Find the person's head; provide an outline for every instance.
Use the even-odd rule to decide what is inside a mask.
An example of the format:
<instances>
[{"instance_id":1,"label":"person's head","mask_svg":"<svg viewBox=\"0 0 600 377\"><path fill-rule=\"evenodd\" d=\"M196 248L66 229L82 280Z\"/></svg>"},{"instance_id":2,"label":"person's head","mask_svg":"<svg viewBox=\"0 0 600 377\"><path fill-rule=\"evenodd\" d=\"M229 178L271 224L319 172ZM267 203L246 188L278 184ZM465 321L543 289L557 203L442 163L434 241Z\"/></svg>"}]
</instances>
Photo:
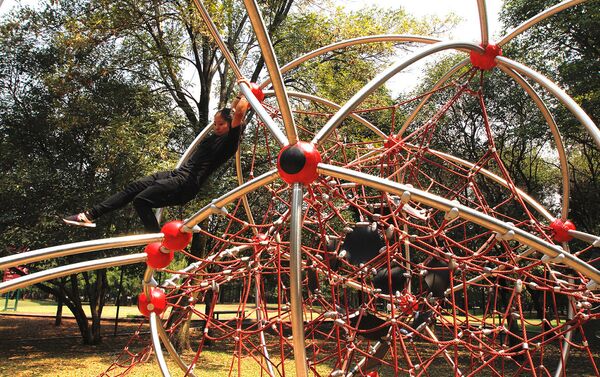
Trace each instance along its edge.
<instances>
[{"instance_id":1,"label":"person's head","mask_svg":"<svg viewBox=\"0 0 600 377\"><path fill-rule=\"evenodd\" d=\"M219 136L227 134L230 130L233 117L233 113L232 109L228 108L222 108L215 114L214 119L214 126L213 126L215 134Z\"/></svg>"}]
</instances>

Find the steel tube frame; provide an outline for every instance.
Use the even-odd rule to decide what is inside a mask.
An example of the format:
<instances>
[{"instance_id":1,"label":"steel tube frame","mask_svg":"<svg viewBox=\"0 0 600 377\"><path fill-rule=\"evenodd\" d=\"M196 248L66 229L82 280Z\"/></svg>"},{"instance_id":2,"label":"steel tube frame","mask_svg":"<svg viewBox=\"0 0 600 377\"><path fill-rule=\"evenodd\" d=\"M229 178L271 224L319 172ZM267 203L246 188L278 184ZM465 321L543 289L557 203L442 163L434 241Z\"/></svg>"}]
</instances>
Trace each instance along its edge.
<instances>
[{"instance_id":1,"label":"steel tube frame","mask_svg":"<svg viewBox=\"0 0 600 377\"><path fill-rule=\"evenodd\" d=\"M272 182L279 177L277 170L274 169L257 177L234 189L212 201L212 203L202 208L191 217L184 221L183 227L190 229L209 216L213 212L215 208L221 208L227 204L263 186Z\"/></svg>"},{"instance_id":2,"label":"steel tube frame","mask_svg":"<svg viewBox=\"0 0 600 377\"><path fill-rule=\"evenodd\" d=\"M459 211L458 216L493 231L504 234L510 231L514 231L514 239L522 244L532 248L555 259L558 255L562 255L562 263L596 282L600 282L600 271L556 245L552 244L507 223L473 209L421 190L367 174L331 165L320 163L317 169L319 173L369 186L378 190L394 193L398 195L407 192L411 195L410 199L446 212L456 207Z\"/></svg>"},{"instance_id":3,"label":"steel tube frame","mask_svg":"<svg viewBox=\"0 0 600 377\"><path fill-rule=\"evenodd\" d=\"M513 39L513 38L522 33L534 25L555 14L563 10L586 1L587 0L567 0L553 6L549 8L542 12L525 21L511 30L504 36L500 39L501 40L497 43L499 47L504 45Z\"/></svg>"},{"instance_id":4,"label":"steel tube frame","mask_svg":"<svg viewBox=\"0 0 600 377\"><path fill-rule=\"evenodd\" d=\"M260 47L264 61L272 81L273 90L274 89L288 139L290 144L295 144L298 140L297 130L295 125L286 90L278 63L273 50L272 44L266 29L261 15L258 9L258 5L255 0L244 0L245 6Z\"/></svg>"},{"instance_id":5,"label":"steel tube frame","mask_svg":"<svg viewBox=\"0 0 600 377\"><path fill-rule=\"evenodd\" d=\"M478 9L479 15L479 19L481 34L481 43L483 46L487 46L489 42L488 22L487 15L486 4L485 0L477 0Z\"/></svg>"},{"instance_id":6,"label":"steel tube frame","mask_svg":"<svg viewBox=\"0 0 600 377\"><path fill-rule=\"evenodd\" d=\"M423 107L431 97L434 93L429 93L431 94L426 95L408 117L400 129L396 134L401 137L410 124ZM468 64L471 60L467 58L457 64L453 67L441 78L438 81L432 88L431 91L435 91L445 83L453 75Z\"/></svg>"},{"instance_id":7,"label":"steel tube frame","mask_svg":"<svg viewBox=\"0 0 600 377\"><path fill-rule=\"evenodd\" d=\"M600 149L600 131L591 119L572 98L557 85L543 75L522 64L501 56L497 56L496 59L499 65L502 65L510 68L532 79L549 91L567 107L567 108L582 124L596 143Z\"/></svg>"},{"instance_id":8,"label":"steel tube frame","mask_svg":"<svg viewBox=\"0 0 600 377\"><path fill-rule=\"evenodd\" d=\"M50 247L22 253L0 258L0 271L8 268L24 264L28 264L50 258L55 258L101 250L105 250L120 247L129 247L149 244L149 243L162 241L163 237L163 233L153 233L151 234L137 235L87 241L80 242L57 246Z\"/></svg>"},{"instance_id":9,"label":"steel tube frame","mask_svg":"<svg viewBox=\"0 0 600 377\"><path fill-rule=\"evenodd\" d=\"M160 343L160 340L158 328L163 326L158 316L154 312L150 312L150 325L152 342L154 351L155 351L156 359L163 377L170 377L170 373L164 357Z\"/></svg>"},{"instance_id":10,"label":"steel tube frame","mask_svg":"<svg viewBox=\"0 0 600 377\"><path fill-rule=\"evenodd\" d=\"M301 240L302 218L302 207L303 191L301 183L294 183L292 187L291 209L290 220L290 279L291 311L291 321L294 356L297 377L308 377L308 369L306 361L306 352L304 338L304 325L302 295L302 257Z\"/></svg>"},{"instance_id":11,"label":"steel tube frame","mask_svg":"<svg viewBox=\"0 0 600 377\"><path fill-rule=\"evenodd\" d=\"M569 170L567 162L567 157L559 130L554 118L547 107L545 103L538 94L521 75L511 69L501 65L498 67L520 85L532 99L542 114L552 133L559 157L560 168L562 177L562 181L563 195L561 216L563 220L566 220L568 215L570 195L570 189Z\"/></svg>"},{"instance_id":12,"label":"steel tube frame","mask_svg":"<svg viewBox=\"0 0 600 377\"><path fill-rule=\"evenodd\" d=\"M137 254L125 255L114 257L88 261L66 265L22 276L12 280L0 283L0 294L17 289L22 288L45 281L86 271L126 265L131 264L144 262L146 259L146 253L139 253Z\"/></svg>"},{"instance_id":13,"label":"steel tube frame","mask_svg":"<svg viewBox=\"0 0 600 377\"><path fill-rule=\"evenodd\" d=\"M373 79L356 93L323 127L315 136L311 142L319 146L325 138L347 117L349 113L353 110L369 95L375 90L400 71L414 63L432 54L449 49L465 49L477 51L483 54L483 49L479 46L469 42L441 42L423 48L406 59L392 65Z\"/></svg>"},{"instance_id":14,"label":"steel tube frame","mask_svg":"<svg viewBox=\"0 0 600 377\"><path fill-rule=\"evenodd\" d=\"M397 42L412 42L429 44L442 42L442 39L416 35L405 35L387 34L385 35L378 35L354 38L337 42L331 44L312 51L295 59L291 62L281 67L281 73L283 74L297 67L303 63L311 59L322 55L328 52L356 45L371 43ZM261 88L265 87L272 81L268 78L260 84Z\"/></svg>"},{"instance_id":15,"label":"steel tube frame","mask_svg":"<svg viewBox=\"0 0 600 377\"><path fill-rule=\"evenodd\" d=\"M516 190L520 196L538 212L549 221L552 221L556 218L551 214L538 202L519 188L515 187ZM475 164L457 157L432 149L427 150L434 155L445 158L451 161L469 168L474 168ZM486 177L499 184L507 188L509 188L507 181L494 173L484 168L479 167L478 171Z\"/></svg>"},{"instance_id":16,"label":"steel tube frame","mask_svg":"<svg viewBox=\"0 0 600 377\"><path fill-rule=\"evenodd\" d=\"M170 341L168 335L161 324L160 326L157 326L158 335L171 357L173 357L175 361L180 368L187 376L196 377L192 369L190 369L188 365L185 364Z\"/></svg>"}]
</instances>

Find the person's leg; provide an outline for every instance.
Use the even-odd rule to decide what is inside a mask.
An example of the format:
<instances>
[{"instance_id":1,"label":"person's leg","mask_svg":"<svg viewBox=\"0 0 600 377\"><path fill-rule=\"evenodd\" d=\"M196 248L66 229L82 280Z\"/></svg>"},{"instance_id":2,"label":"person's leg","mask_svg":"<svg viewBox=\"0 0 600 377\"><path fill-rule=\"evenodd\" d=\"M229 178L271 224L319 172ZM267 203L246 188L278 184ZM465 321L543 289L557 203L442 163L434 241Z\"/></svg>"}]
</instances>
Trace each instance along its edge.
<instances>
[{"instance_id":1,"label":"person's leg","mask_svg":"<svg viewBox=\"0 0 600 377\"><path fill-rule=\"evenodd\" d=\"M191 186L180 177L174 177L166 179L162 179L158 181L153 185L140 192L133 200L133 205L137 212L147 232L159 232L160 228L153 209L173 205L179 205L184 204L193 198L197 192L196 186Z\"/></svg>"},{"instance_id":2,"label":"person's leg","mask_svg":"<svg viewBox=\"0 0 600 377\"><path fill-rule=\"evenodd\" d=\"M140 179L133 182L128 185L122 190L106 199L100 203L94 206L86 213L90 215L90 220L94 220L107 213L123 207L130 202L140 193L160 180L171 177L171 171L162 171Z\"/></svg>"}]
</instances>

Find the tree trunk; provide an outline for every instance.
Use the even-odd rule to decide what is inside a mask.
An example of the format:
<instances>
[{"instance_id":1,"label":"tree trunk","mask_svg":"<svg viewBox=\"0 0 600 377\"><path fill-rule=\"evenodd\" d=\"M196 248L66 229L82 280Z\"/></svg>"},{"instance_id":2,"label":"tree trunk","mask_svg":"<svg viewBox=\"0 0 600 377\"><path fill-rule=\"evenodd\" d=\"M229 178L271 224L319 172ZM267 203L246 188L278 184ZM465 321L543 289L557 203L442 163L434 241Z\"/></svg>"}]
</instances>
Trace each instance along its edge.
<instances>
[{"instance_id":1,"label":"tree trunk","mask_svg":"<svg viewBox=\"0 0 600 377\"><path fill-rule=\"evenodd\" d=\"M63 297L62 295L58 295L57 298L58 303L57 308L55 319L55 326L60 326L62 322L63 301Z\"/></svg>"}]
</instances>

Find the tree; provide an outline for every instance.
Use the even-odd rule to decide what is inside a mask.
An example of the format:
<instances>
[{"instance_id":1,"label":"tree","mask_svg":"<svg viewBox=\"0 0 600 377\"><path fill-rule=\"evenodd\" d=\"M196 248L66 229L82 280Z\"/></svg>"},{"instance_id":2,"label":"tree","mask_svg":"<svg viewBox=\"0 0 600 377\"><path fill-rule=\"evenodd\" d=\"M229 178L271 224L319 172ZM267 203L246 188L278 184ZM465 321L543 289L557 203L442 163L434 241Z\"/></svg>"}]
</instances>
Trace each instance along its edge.
<instances>
[{"instance_id":1,"label":"tree","mask_svg":"<svg viewBox=\"0 0 600 377\"><path fill-rule=\"evenodd\" d=\"M2 177L0 187L0 196L4 210L0 217L1 240L7 245L25 245L32 249L63 243L70 239L81 239L84 233L77 229L67 229L59 223L60 216L75 210L74 206L85 207L114 191L132 178L145 171L157 169L159 161L169 162L163 147L177 119L166 97L153 91L148 85L122 73L106 69L119 45L115 40L94 38L80 33L75 25L82 10L81 4L72 3L60 8L47 7L40 11L25 8L9 16L0 28L0 55L0 133ZM99 270L40 285L41 289L58 297L74 313L85 344L94 344L100 342L100 319L106 296L107 282L106 270ZM137 220L130 215L108 218L108 226L87 233L88 237L101 238L118 233L129 233ZM91 326L83 310L82 296L88 298L92 316ZM34 268L42 269L57 265L57 261L37 264ZM59 263L81 261L82 256L72 256Z\"/></svg>"}]
</instances>

